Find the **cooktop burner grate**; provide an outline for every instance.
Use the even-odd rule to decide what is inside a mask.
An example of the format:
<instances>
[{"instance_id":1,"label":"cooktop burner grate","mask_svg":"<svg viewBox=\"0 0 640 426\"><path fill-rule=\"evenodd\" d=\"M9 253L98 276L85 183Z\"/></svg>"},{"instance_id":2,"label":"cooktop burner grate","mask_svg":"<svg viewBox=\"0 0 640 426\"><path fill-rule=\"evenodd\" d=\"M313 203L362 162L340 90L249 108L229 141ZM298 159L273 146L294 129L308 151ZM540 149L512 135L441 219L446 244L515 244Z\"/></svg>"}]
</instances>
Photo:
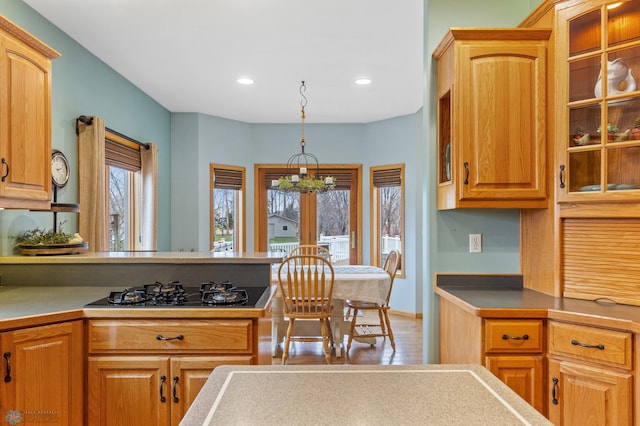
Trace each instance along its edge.
<instances>
[{"instance_id":1,"label":"cooktop burner grate","mask_svg":"<svg viewBox=\"0 0 640 426\"><path fill-rule=\"evenodd\" d=\"M239 288L229 281L201 283L199 287L185 287L180 281L171 281L167 283L156 282L138 287L125 288L121 291L112 291L107 297L88 304L89 307L107 306L120 307L254 307L267 289L268 286Z\"/></svg>"}]
</instances>

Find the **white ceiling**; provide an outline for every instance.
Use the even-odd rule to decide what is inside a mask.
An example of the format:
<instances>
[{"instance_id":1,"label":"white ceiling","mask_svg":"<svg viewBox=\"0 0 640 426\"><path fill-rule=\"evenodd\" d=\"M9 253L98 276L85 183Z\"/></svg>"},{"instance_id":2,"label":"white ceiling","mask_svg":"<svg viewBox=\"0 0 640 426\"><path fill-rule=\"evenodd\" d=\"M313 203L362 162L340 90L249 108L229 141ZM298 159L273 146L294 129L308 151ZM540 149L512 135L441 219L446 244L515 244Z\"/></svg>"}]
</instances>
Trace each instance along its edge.
<instances>
[{"instance_id":1,"label":"white ceiling","mask_svg":"<svg viewBox=\"0 0 640 426\"><path fill-rule=\"evenodd\" d=\"M423 86L423 0L23 0L30 6L146 93L171 112L197 112L252 123L288 123L300 121L300 80L306 80L308 103L306 107L307 122L340 123L363 123L414 113L422 106ZM235 81L244 75L256 80L253 86L241 86ZM365 76L373 80L370 86L356 86L353 80Z\"/></svg>"}]
</instances>

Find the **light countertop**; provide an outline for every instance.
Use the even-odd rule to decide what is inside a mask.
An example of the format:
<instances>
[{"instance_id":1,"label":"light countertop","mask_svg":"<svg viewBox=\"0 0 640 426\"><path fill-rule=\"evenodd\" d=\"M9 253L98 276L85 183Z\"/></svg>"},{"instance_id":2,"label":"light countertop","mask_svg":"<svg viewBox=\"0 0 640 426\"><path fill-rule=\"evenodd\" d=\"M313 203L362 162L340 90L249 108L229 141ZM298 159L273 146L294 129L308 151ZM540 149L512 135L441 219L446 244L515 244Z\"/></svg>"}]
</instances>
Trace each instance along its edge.
<instances>
[{"instance_id":1,"label":"light countertop","mask_svg":"<svg viewBox=\"0 0 640 426\"><path fill-rule=\"evenodd\" d=\"M280 252L207 252L88 252L70 255L34 256L17 255L9 256L0 256L0 265L45 264L110 264L115 263L120 264L137 263L154 264L237 264L268 264L281 262L284 254Z\"/></svg>"},{"instance_id":2,"label":"light countertop","mask_svg":"<svg viewBox=\"0 0 640 426\"><path fill-rule=\"evenodd\" d=\"M112 291L122 291L123 287L60 286L50 287L27 286L0 286L0 332L16 328L36 326L51 323L86 318L154 318L159 317L166 318L261 318L266 316L270 301L271 293L267 291L258 303L255 308L187 308L163 307L157 308L113 307L93 308L84 306L107 296Z\"/></svg>"},{"instance_id":3,"label":"light countertop","mask_svg":"<svg viewBox=\"0 0 640 426\"><path fill-rule=\"evenodd\" d=\"M236 425L336 425L418 425L551 425L551 423L485 368L478 365L416 365L394 366L366 365L320 365L316 366L222 366L215 369L180 424L181 426Z\"/></svg>"}]
</instances>

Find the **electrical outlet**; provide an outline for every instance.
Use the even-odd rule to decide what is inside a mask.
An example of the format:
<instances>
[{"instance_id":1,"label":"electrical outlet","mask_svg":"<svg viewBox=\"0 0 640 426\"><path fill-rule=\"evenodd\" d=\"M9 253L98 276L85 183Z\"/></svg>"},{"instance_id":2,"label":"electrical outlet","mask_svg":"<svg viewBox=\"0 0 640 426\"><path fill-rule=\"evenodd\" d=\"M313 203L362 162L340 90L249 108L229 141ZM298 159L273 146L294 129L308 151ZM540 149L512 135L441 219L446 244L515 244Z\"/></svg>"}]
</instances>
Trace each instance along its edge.
<instances>
[{"instance_id":1,"label":"electrical outlet","mask_svg":"<svg viewBox=\"0 0 640 426\"><path fill-rule=\"evenodd\" d=\"M482 235L480 234L469 234L469 252L472 253L481 253L482 251Z\"/></svg>"}]
</instances>

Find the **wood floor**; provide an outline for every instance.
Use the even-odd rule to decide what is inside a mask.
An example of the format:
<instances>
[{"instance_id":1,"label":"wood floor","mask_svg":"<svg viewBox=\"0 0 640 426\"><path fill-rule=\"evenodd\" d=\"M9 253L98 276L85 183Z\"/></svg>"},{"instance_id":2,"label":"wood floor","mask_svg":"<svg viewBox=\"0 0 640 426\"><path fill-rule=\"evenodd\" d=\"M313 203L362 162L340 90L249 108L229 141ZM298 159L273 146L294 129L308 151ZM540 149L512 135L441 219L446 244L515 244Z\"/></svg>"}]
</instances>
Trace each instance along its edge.
<instances>
[{"instance_id":1,"label":"wood floor","mask_svg":"<svg viewBox=\"0 0 640 426\"><path fill-rule=\"evenodd\" d=\"M345 354L348 336L345 336L341 358L336 358L334 350L332 353L331 364L360 364L394 365L423 364L422 329L422 319L408 316L390 313L390 317L396 348L394 352L388 339L377 338L375 347L354 341L348 355ZM287 365L303 365L326 364L324 353L321 342L292 342L290 347ZM274 366L282 363L282 357L283 343L280 343L276 357L272 358Z\"/></svg>"}]
</instances>

